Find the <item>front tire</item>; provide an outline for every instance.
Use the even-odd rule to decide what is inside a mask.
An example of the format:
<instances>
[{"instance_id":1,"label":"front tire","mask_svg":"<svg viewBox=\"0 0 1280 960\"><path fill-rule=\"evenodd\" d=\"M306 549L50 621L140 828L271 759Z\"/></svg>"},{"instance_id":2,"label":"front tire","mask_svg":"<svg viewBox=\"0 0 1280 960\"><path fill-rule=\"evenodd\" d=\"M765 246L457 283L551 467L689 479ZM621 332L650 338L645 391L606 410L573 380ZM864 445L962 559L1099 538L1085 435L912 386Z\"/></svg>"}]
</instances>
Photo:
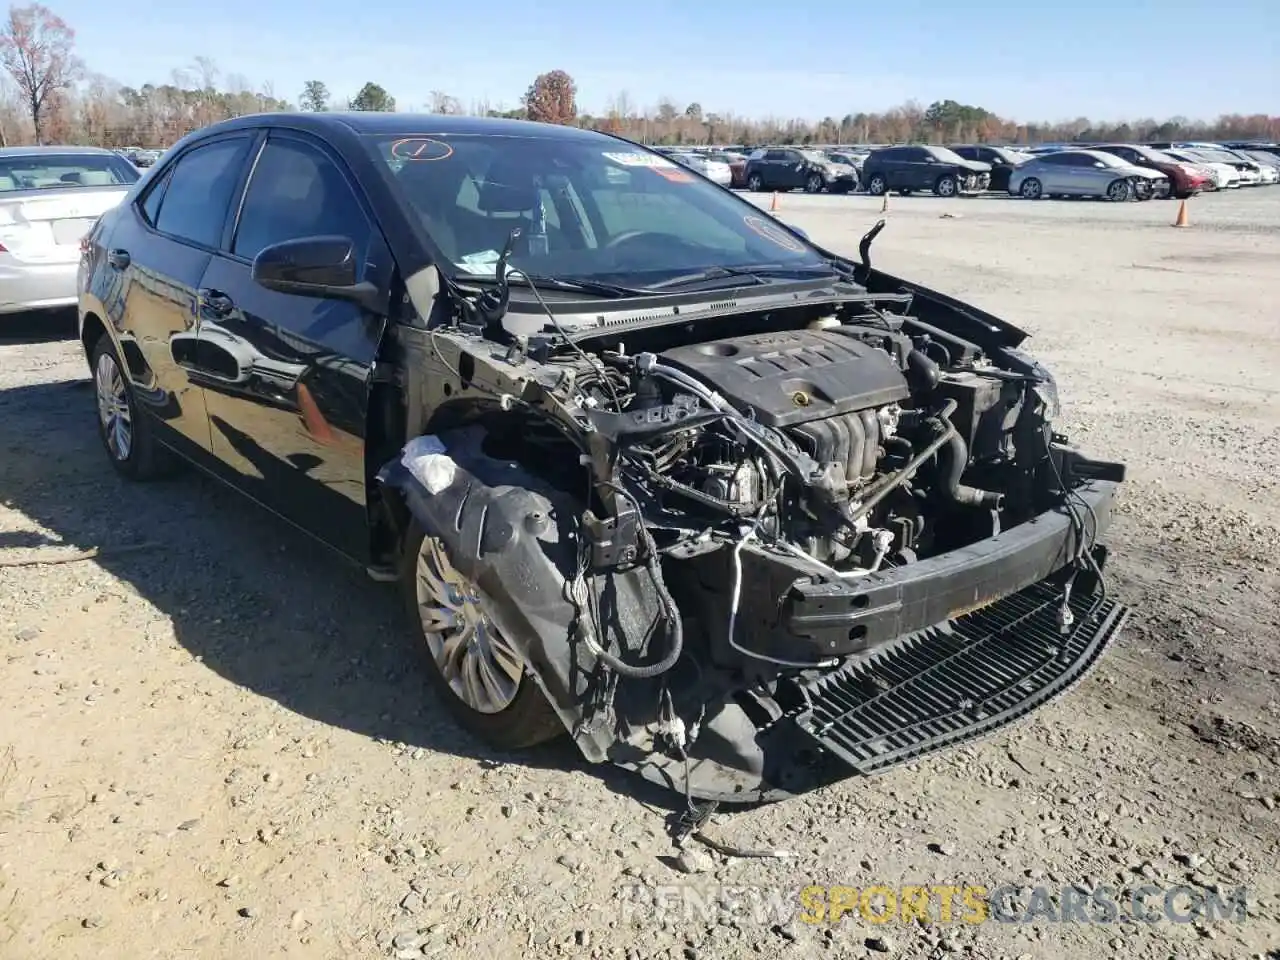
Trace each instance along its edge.
<instances>
[{"instance_id":1,"label":"front tire","mask_svg":"<svg viewBox=\"0 0 1280 960\"><path fill-rule=\"evenodd\" d=\"M426 536L416 522L410 529L402 558L401 581L412 636L422 652L429 680L455 719L472 734L498 750L518 750L546 742L564 733L564 727L514 647L503 636L484 611L488 602L478 587L454 568L441 539Z\"/></svg>"},{"instance_id":2,"label":"front tire","mask_svg":"<svg viewBox=\"0 0 1280 960\"><path fill-rule=\"evenodd\" d=\"M91 365L95 391L99 437L112 465L122 476L135 481L146 481L163 475L171 465L171 460L154 440L151 421L139 413L132 384L116 353L110 337L104 334L96 342L91 353Z\"/></svg>"},{"instance_id":3,"label":"front tire","mask_svg":"<svg viewBox=\"0 0 1280 960\"><path fill-rule=\"evenodd\" d=\"M812 194L821 193L824 187L824 181L821 175L817 173L812 173L806 178L805 187L806 192Z\"/></svg>"},{"instance_id":4,"label":"front tire","mask_svg":"<svg viewBox=\"0 0 1280 960\"><path fill-rule=\"evenodd\" d=\"M1033 200L1040 199L1043 193L1043 188L1041 183L1037 178L1029 177L1020 184L1019 193L1024 199Z\"/></svg>"},{"instance_id":5,"label":"front tire","mask_svg":"<svg viewBox=\"0 0 1280 960\"><path fill-rule=\"evenodd\" d=\"M950 174L945 174L938 179L934 187L934 191L937 196L947 198L953 197L957 194L958 183L956 177Z\"/></svg>"},{"instance_id":6,"label":"front tire","mask_svg":"<svg viewBox=\"0 0 1280 960\"><path fill-rule=\"evenodd\" d=\"M1131 186L1127 180L1121 179L1117 179L1108 186L1106 193L1107 198L1114 202L1123 202L1128 201L1131 197L1133 192Z\"/></svg>"}]
</instances>

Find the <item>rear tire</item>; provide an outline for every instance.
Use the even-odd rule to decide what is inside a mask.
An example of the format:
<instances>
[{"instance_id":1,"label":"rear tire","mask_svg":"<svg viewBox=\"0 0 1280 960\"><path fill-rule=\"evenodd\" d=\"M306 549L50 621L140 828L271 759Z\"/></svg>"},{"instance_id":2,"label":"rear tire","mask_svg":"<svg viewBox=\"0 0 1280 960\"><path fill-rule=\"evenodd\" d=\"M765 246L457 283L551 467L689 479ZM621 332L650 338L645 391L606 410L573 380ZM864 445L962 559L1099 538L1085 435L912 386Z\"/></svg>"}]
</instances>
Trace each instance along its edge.
<instances>
[{"instance_id":1,"label":"rear tire","mask_svg":"<svg viewBox=\"0 0 1280 960\"><path fill-rule=\"evenodd\" d=\"M509 657L513 649L486 618L477 619L472 604L461 599L468 587L473 597L478 591L449 564L449 571L439 570L439 557L448 563L442 543L433 537L429 542L422 529L413 521L407 536L401 562L400 579L411 636L422 654L429 681L460 725L497 750L520 750L551 740L565 732L564 726L526 666L520 663L518 679L510 675L517 669ZM464 608L471 621L459 620L457 627L447 627L444 631L428 629L428 617L439 613L441 608L433 603L433 585L440 582L442 572L449 587L460 582L462 589L450 591L456 606ZM479 682L481 670L499 671L489 689ZM450 645L450 640L470 628L470 641ZM459 664L453 676L447 676L442 662ZM484 699L496 686L500 695ZM488 652L494 648L502 651L497 657ZM454 574L459 580L448 580Z\"/></svg>"},{"instance_id":2,"label":"rear tire","mask_svg":"<svg viewBox=\"0 0 1280 960\"><path fill-rule=\"evenodd\" d=\"M139 410L135 397L134 388L109 336L103 333L94 344L90 357L98 416L97 420L99 436L109 460L118 473L132 481L145 481L160 477L171 471L174 459L154 439L152 421Z\"/></svg>"}]
</instances>

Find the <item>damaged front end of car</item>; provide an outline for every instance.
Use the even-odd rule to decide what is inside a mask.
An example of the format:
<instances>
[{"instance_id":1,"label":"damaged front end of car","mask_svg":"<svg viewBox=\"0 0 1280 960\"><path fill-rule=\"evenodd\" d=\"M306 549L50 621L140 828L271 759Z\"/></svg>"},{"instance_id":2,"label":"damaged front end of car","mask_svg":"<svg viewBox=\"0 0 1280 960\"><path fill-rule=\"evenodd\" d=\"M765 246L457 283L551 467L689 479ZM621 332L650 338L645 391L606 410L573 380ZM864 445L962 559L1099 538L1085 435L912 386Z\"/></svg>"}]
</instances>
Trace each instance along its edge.
<instances>
[{"instance_id":1,"label":"damaged front end of car","mask_svg":"<svg viewBox=\"0 0 1280 960\"><path fill-rule=\"evenodd\" d=\"M424 435L378 475L392 510L440 540L457 570L478 586L491 616L588 760L618 764L695 798L742 802L775 800L855 774L871 774L995 731L1051 700L1083 677L1120 630L1126 610L1106 593L1102 544L1124 466L1087 459L1052 429L1058 389L1048 372L1020 349L1024 333L962 303L871 269L866 252L873 234L864 241L863 261L838 289L811 296L742 290L694 305L547 326L527 336L500 336L465 314L443 323L403 325L396 333L410 436ZM458 298L436 280L409 292L426 318Z\"/></svg>"}]
</instances>

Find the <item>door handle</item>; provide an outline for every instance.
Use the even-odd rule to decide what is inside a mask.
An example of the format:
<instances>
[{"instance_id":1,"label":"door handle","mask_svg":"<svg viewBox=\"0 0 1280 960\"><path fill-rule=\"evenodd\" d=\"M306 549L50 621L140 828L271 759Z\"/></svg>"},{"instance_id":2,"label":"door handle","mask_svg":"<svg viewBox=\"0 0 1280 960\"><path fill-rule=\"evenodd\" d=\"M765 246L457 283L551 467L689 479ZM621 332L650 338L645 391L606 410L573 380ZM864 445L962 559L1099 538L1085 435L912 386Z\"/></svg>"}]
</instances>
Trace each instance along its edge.
<instances>
[{"instance_id":1,"label":"door handle","mask_svg":"<svg viewBox=\"0 0 1280 960\"><path fill-rule=\"evenodd\" d=\"M131 261L130 255L126 250L120 249L113 249L108 252L106 258L108 264L113 268L122 270L128 267Z\"/></svg>"},{"instance_id":2,"label":"door handle","mask_svg":"<svg viewBox=\"0 0 1280 960\"><path fill-rule=\"evenodd\" d=\"M229 314L234 308L234 303L230 297L220 291L206 288L198 291L198 295L201 305L209 310L215 316L223 317Z\"/></svg>"}]
</instances>

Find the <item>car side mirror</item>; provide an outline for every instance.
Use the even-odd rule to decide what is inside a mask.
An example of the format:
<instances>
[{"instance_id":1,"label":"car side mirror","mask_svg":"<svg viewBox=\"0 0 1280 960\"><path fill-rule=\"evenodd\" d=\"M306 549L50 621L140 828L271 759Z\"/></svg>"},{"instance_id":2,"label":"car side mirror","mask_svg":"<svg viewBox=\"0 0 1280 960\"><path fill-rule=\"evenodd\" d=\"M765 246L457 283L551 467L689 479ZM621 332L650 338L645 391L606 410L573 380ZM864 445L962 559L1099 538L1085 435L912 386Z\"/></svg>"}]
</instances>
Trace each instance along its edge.
<instances>
[{"instance_id":1,"label":"car side mirror","mask_svg":"<svg viewBox=\"0 0 1280 960\"><path fill-rule=\"evenodd\" d=\"M809 240L809 236L806 231L799 227L791 225L788 225L789 229L795 234L799 235L803 239L807 241Z\"/></svg>"},{"instance_id":2,"label":"car side mirror","mask_svg":"<svg viewBox=\"0 0 1280 960\"><path fill-rule=\"evenodd\" d=\"M359 281L357 255L353 239L344 236L328 235L299 238L270 245L259 252L252 264L252 279L264 288L292 295L351 301L372 310L378 309L379 292L373 283Z\"/></svg>"}]
</instances>

